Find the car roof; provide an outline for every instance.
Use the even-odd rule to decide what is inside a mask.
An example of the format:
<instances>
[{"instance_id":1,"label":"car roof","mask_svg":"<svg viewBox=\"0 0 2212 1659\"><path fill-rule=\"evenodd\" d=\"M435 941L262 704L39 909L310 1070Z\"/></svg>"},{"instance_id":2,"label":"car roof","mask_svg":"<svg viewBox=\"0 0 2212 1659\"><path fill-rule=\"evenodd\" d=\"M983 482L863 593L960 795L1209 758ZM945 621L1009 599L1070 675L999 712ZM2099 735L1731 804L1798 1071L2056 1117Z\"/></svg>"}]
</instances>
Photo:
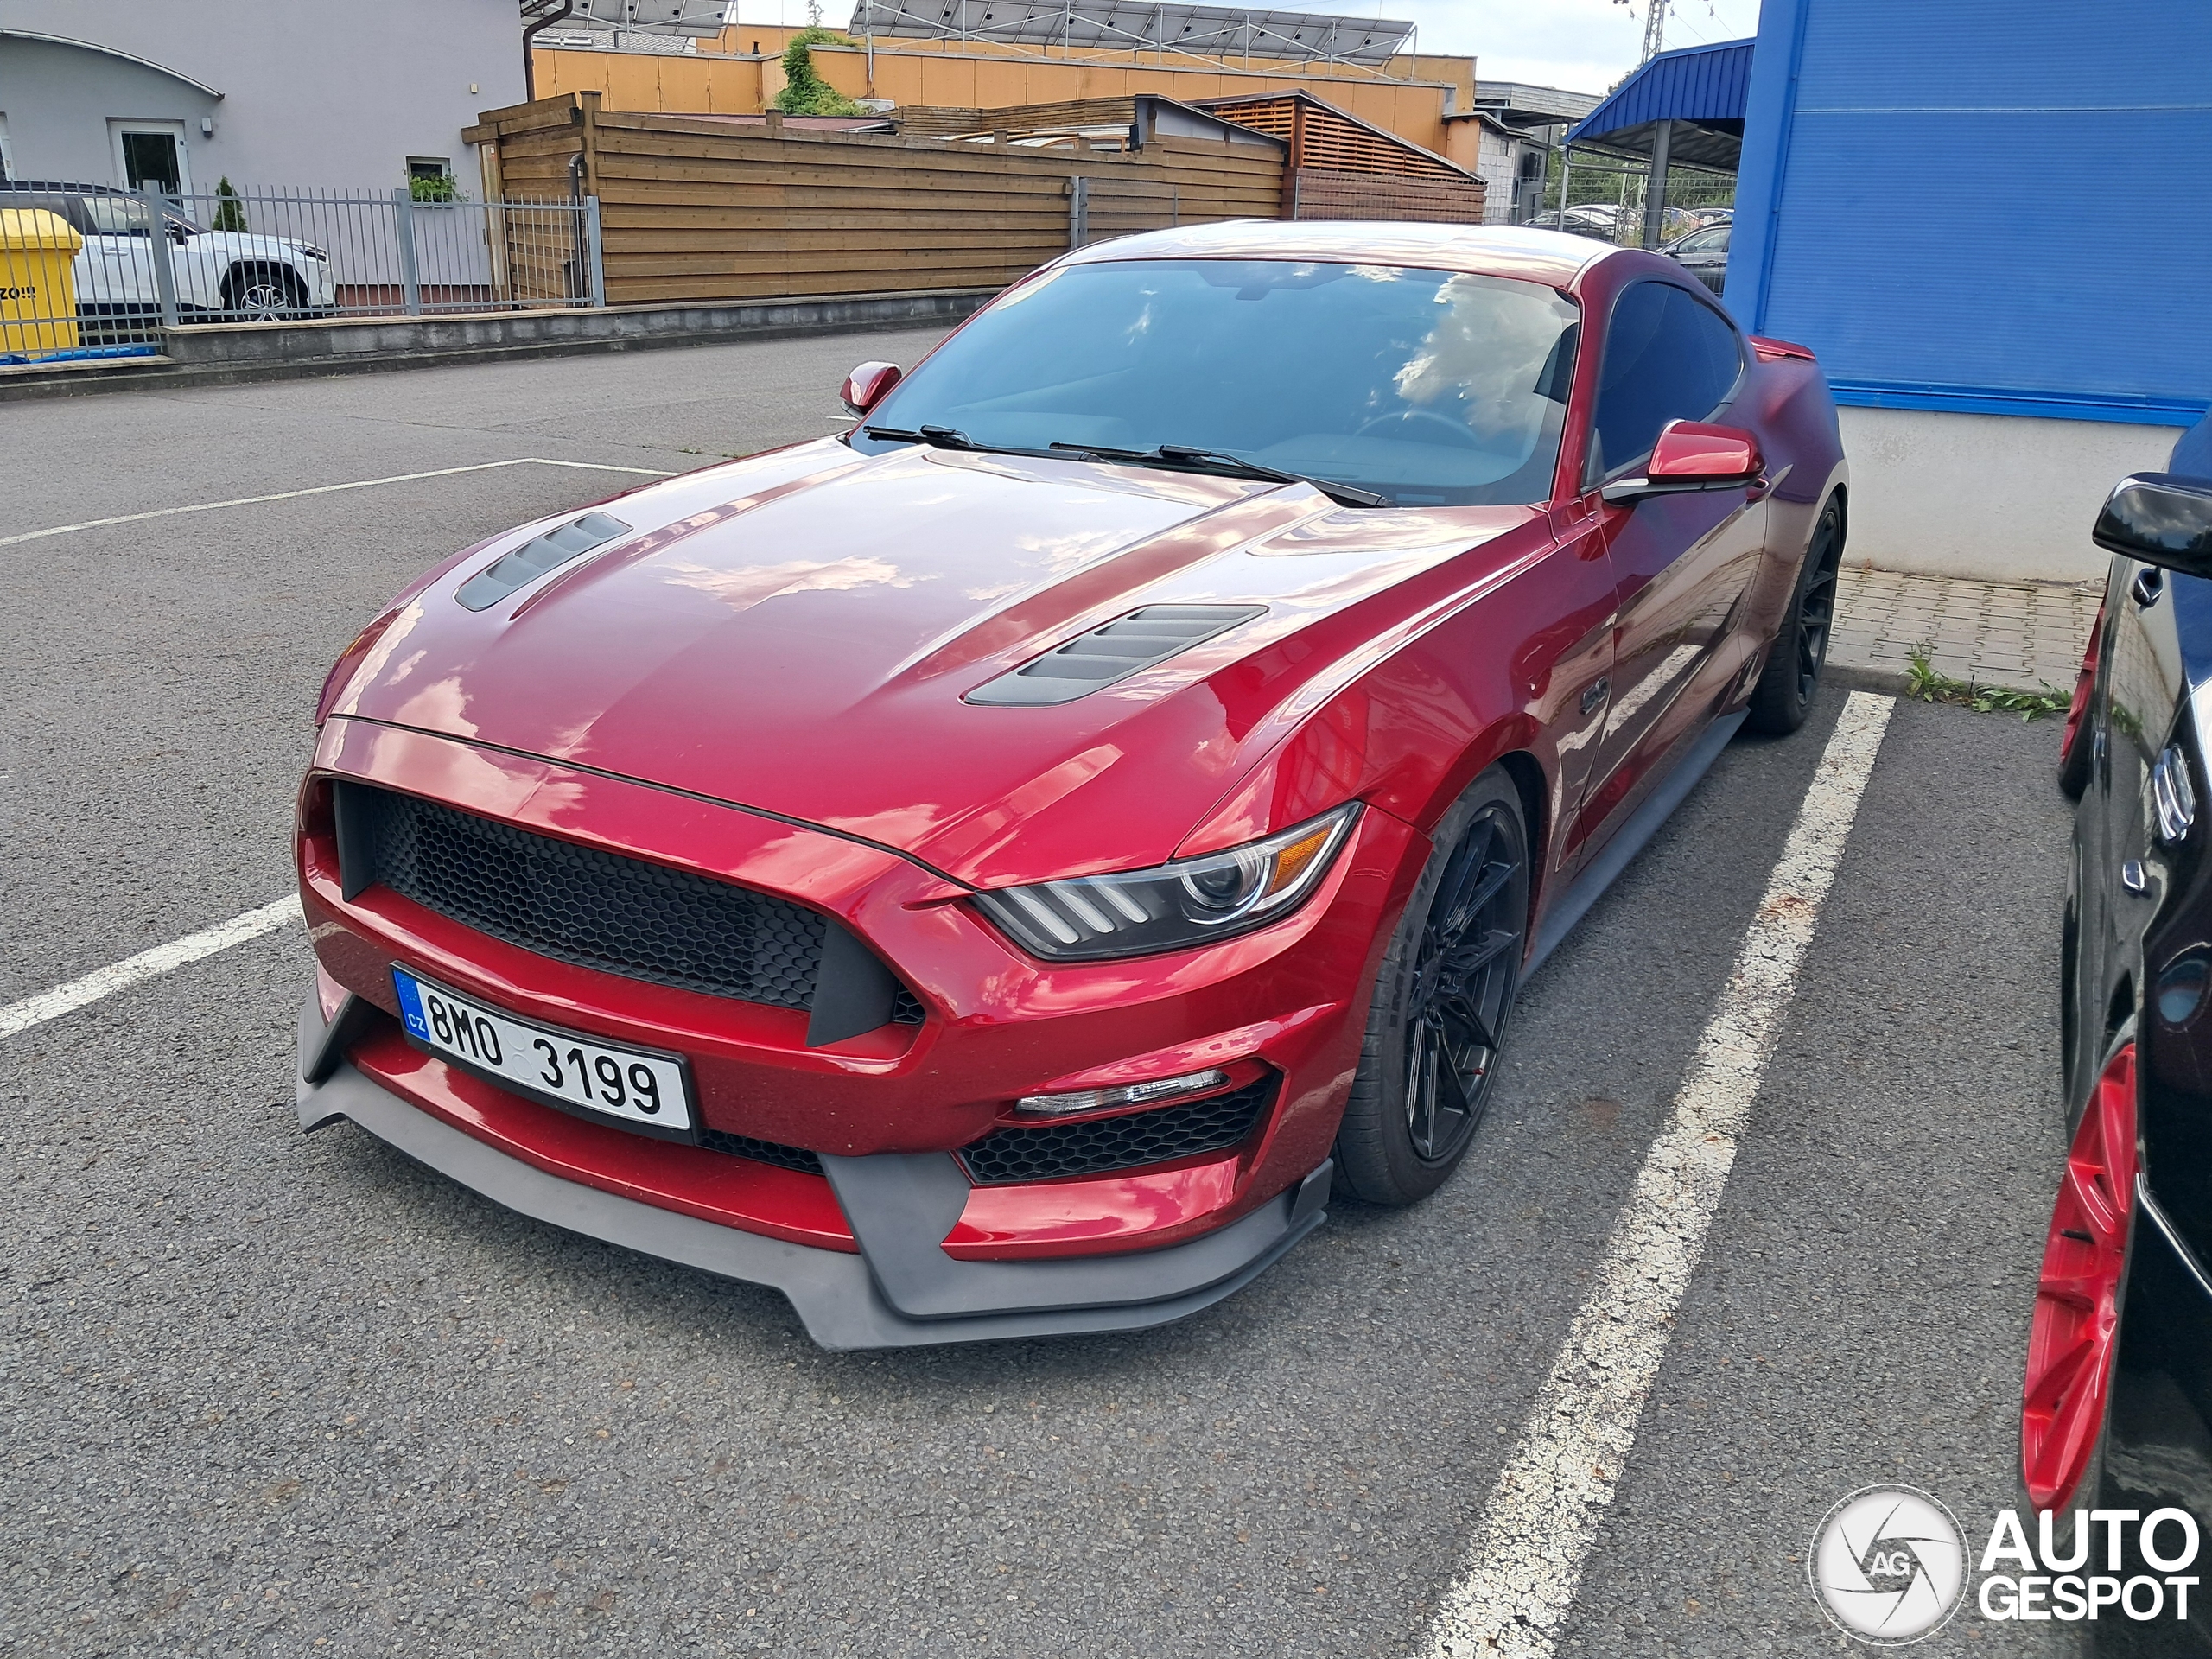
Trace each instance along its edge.
<instances>
[{"instance_id":1,"label":"car roof","mask_svg":"<svg viewBox=\"0 0 2212 1659\"><path fill-rule=\"evenodd\" d=\"M1066 256L1066 264L1089 264L1151 258L1267 258L1428 267L1531 280L1565 288L1591 264L1618 251L1582 237L1532 227L1388 221L1233 220L1135 234L1088 247Z\"/></svg>"}]
</instances>

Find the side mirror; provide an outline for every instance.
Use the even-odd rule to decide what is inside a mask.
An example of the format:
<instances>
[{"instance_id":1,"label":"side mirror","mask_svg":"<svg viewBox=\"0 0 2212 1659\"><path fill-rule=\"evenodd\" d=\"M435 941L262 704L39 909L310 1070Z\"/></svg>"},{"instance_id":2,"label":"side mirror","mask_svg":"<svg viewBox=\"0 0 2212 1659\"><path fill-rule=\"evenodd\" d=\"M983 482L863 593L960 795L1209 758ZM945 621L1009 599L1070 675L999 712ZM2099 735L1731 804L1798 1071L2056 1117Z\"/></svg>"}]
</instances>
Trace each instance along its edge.
<instances>
[{"instance_id":1,"label":"side mirror","mask_svg":"<svg viewBox=\"0 0 2212 1659\"><path fill-rule=\"evenodd\" d=\"M840 394L845 408L856 417L864 417L902 378L902 372L897 365L873 360L858 365L845 378Z\"/></svg>"},{"instance_id":2,"label":"side mirror","mask_svg":"<svg viewBox=\"0 0 2212 1659\"><path fill-rule=\"evenodd\" d=\"M1664 427L1656 441L1643 478L1625 478L1604 486L1600 494L1606 502L1623 503L1653 495L1746 487L1758 480L1764 470L1764 460L1755 438L1749 432L1731 427L1677 420Z\"/></svg>"},{"instance_id":3,"label":"side mirror","mask_svg":"<svg viewBox=\"0 0 2212 1659\"><path fill-rule=\"evenodd\" d=\"M2093 528L2093 539L2101 549L2190 575L2212 575L2212 480L2152 472L2126 477L2113 491Z\"/></svg>"},{"instance_id":4,"label":"side mirror","mask_svg":"<svg viewBox=\"0 0 2212 1659\"><path fill-rule=\"evenodd\" d=\"M190 234L182 226L172 223L168 226L167 234L171 242L180 246L188 245L190 239Z\"/></svg>"}]
</instances>

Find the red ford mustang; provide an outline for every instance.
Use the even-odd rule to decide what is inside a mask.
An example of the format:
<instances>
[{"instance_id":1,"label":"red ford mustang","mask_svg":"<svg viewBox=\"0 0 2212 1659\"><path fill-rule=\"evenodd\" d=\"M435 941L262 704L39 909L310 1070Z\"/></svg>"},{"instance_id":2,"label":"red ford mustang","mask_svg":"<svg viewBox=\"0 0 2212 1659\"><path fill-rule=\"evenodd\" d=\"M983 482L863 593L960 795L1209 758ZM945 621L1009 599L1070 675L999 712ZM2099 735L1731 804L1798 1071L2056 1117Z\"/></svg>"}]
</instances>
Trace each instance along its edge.
<instances>
[{"instance_id":1,"label":"red ford mustang","mask_svg":"<svg viewBox=\"0 0 2212 1659\"><path fill-rule=\"evenodd\" d=\"M1133 237L1069 255L1003 293L911 373L868 364L845 385L855 429L691 474L480 543L423 578L368 626L330 674L298 813L298 872L320 969L302 1016L301 1119L310 1128L343 1116L499 1203L579 1231L786 1293L818 1342L859 1347L1136 1327L1182 1317L1244 1285L1319 1223L1330 1190L1401 1205L1435 1190L1475 1145L1517 988L1742 725L1783 732L1802 722L1822 663L1845 525L1845 466L1825 381L1801 347L1745 336L1674 262L1545 232L1404 225L1244 223Z\"/></svg>"}]
</instances>

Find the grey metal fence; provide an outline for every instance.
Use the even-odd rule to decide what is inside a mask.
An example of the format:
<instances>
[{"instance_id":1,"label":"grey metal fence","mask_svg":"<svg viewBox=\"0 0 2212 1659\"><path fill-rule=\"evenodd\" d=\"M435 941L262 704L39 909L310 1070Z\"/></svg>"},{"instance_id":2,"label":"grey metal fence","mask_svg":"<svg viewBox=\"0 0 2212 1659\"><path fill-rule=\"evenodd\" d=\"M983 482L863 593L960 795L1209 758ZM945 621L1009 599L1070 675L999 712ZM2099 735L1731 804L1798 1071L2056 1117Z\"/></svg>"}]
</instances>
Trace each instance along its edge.
<instances>
[{"instance_id":1,"label":"grey metal fence","mask_svg":"<svg viewBox=\"0 0 2212 1659\"><path fill-rule=\"evenodd\" d=\"M1639 159L1577 149L1554 157L1562 163L1546 182L1542 210L1526 222L1624 246L1649 246L1677 259L1688 271L1716 293L1722 291L1732 226L1735 175L1675 163L1665 175L1662 200L1651 201L1649 163Z\"/></svg>"},{"instance_id":2,"label":"grey metal fence","mask_svg":"<svg viewBox=\"0 0 2212 1659\"><path fill-rule=\"evenodd\" d=\"M262 190L170 197L96 188L0 183L0 361L143 353L156 348L159 329L213 323L283 321L326 317L388 317L602 306L605 301L598 200L418 200L410 191Z\"/></svg>"},{"instance_id":3,"label":"grey metal fence","mask_svg":"<svg viewBox=\"0 0 2212 1659\"><path fill-rule=\"evenodd\" d=\"M1070 248L1073 249L1142 232L1178 226L1183 222L1179 186L1169 181L1115 179L1079 175L1070 179Z\"/></svg>"}]
</instances>

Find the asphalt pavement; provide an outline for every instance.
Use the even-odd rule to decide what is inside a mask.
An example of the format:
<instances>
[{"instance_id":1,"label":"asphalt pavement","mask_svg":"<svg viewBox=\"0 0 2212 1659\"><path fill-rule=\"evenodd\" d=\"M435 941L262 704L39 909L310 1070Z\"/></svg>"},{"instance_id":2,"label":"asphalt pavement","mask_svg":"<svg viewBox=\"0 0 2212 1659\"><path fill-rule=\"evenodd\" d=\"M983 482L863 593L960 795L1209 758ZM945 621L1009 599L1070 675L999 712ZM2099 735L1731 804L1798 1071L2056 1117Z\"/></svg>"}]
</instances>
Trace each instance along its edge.
<instances>
[{"instance_id":1,"label":"asphalt pavement","mask_svg":"<svg viewBox=\"0 0 2212 1659\"><path fill-rule=\"evenodd\" d=\"M292 1026L308 957L294 925L0 1041L0 1174L12 1247L0 1253L0 1395L10 1406L0 1501L0 1654L1414 1655L1680 1082L1843 700L1831 690L1797 736L1738 742L1523 995L1511 1064L1476 1154L1437 1198L1406 1212L1336 1205L1325 1229L1239 1296L1184 1324L1138 1335L866 1356L821 1353L774 1293L712 1280L517 1218L345 1126L303 1138L291 1113ZM1726 1194L1559 1650L1603 1656L1833 1653L1846 1644L1808 1594L1806 1545L1828 1506L1858 1486L1902 1480L1934 1491L1979 1540L2013 1493L2018 1393L2040 1236L2063 1156L2056 1077L2056 940L2068 812L2050 780L2056 727L1906 702L1891 722ZM130 514L165 513L0 546L0 1004L283 896L291 804L324 668L389 593L427 563L508 523L585 504L650 474L837 429L836 381L860 358L913 361L929 336L874 334L0 407L0 537ZM1969 1610L1919 1653L2069 1653L2067 1627L1987 1624ZM437 476L181 514L164 510L417 473Z\"/></svg>"}]
</instances>

